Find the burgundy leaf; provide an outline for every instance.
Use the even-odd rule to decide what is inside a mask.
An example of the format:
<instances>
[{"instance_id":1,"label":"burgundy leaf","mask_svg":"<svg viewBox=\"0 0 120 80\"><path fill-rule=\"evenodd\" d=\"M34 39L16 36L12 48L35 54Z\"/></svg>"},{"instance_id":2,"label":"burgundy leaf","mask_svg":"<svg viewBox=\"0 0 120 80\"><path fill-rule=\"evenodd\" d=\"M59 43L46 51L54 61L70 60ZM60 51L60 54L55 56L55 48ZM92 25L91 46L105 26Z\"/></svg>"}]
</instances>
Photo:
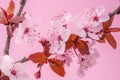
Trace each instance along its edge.
<instances>
[{"instance_id":1,"label":"burgundy leaf","mask_svg":"<svg viewBox=\"0 0 120 80\"><path fill-rule=\"evenodd\" d=\"M8 21L11 23L20 23L26 18L23 16L16 16Z\"/></svg>"},{"instance_id":2,"label":"burgundy leaf","mask_svg":"<svg viewBox=\"0 0 120 80\"><path fill-rule=\"evenodd\" d=\"M47 58L44 53L38 52L37 53L31 54L29 57L29 58L32 62L37 63L43 64L47 62Z\"/></svg>"},{"instance_id":3,"label":"burgundy leaf","mask_svg":"<svg viewBox=\"0 0 120 80\"><path fill-rule=\"evenodd\" d=\"M15 2L14 4L13 0L11 0L7 9L7 14L9 15L14 13L15 7Z\"/></svg>"},{"instance_id":4,"label":"burgundy leaf","mask_svg":"<svg viewBox=\"0 0 120 80\"><path fill-rule=\"evenodd\" d=\"M87 54L88 55L89 54L89 50L88 46L86 42L82 40L78 40L76 44L75 43L75 47L79 50L81 54Z\"/></svg>"},{"instance_id":5,"label":"burgundy leaf","mask_svg":"<svg viewBox=\"0 0 120 80\"><path fill-rule=\"evenodd\" d=\"M106 31L111 32L119 32L120 30L120 28L110 28Z\"/></svg>"},{"instance_id":6,"label":"burgundy leaf","mask_svg":"<svg viewBox=\"0 0 120 80\"><path fill-rule=\"evenodd\" d=\"M52 58L48 60L50 68L57 74L62 77L64 77L65 73L64 67L63 66L64 62L54 58Z\"/></svg>"},{"instance_id":7,"label":"burgundy leaf","mask_svg":"<svg viewBox=\"0 0 120 80\"><path fill-rule=\"evenodd\" d=\"M116 41L112 35L113 34L107 33L106 32L105 37L106 39L111 46L115 49L117 44L116 45Z\"/></svg>"},{"instance_id":8,"label":"burgundy leaf","mask_svg":"<svg viewBox=\"0 0 120 80\"><path fill-rule=\"evenodd\" d=\"M1 11L0 14L0 23L3 24L7 24L7 20L5 16Z\"/></svg>"},{"instance_id":9,"label":"burgundy leaf","mask_svg":"<svg viewBox=\"0 0 120 80\"><path fill-rule=\"evenodd\" d=\"M6 19L7 19L8 16L6 11L2 8L1 9L3 14Z\"/></svg>"},{"instance_id":10,"label":"burgundy leaf","mask_svg":"<svg viewBox=\"0 0 120 80\"><path fill-rule=\"evenodd\" d=\"M74 46L75 43L78 38L78 36L74 34L71 34L68 40L67 40L65 49L67 50Z\"/></svg>"}]
</instances>

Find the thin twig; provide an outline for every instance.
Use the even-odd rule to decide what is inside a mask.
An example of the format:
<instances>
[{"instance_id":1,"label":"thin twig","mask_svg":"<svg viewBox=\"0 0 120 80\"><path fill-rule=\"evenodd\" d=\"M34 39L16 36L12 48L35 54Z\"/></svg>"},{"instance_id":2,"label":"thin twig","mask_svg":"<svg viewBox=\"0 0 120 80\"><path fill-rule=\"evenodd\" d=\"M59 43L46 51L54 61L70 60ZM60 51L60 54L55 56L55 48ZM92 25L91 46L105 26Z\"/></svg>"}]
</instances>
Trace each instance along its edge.
<instances>
[{"instance_id":1,"label":"thin twig","mask_svg":"<svg viewBox=\"0 0 120 80\"><path fill-rule=\"evenodd\" d=\"M6 40L6 42L4 50L4 55L9 55L9 51L10 45L11 37L8 36Z\"/></svg>"},{"instance_id":2,"label":"thin twig","mask_svg":"<svg viewBox=\"0 0 120 80\"><path fill-rule=\"evenodd\" d=\"M20 60L15 62L16 63L23 63L29 61L30 59L26 57L24 57L24 58Z\"/></svg>"},{"instance_id":3,"label":"thin twig","mask_svg":"<svg viewBox=\"0 0 120 80\"><path fill-rule=\"evenodd\" d=\"M109 13L109 15L110 17L116 15L120 14L120 6L118 6L113 12Z\"/></svg>"},{"instance_id":4,"label":"thin twig","mask_svg":"<svg viewBox=\"0 0 120 80\"><path fill-rule=\"evenodd\" d=\"M21 0L20 3L20 7L18 11L17 16L20 16L22 12L27 1L28 0Z\"/></svg>"},{"instance_id":5,"label":"thin twig","mask_svg":"<svg viewBox=\"0 0 120 80\"><path fill-rule=\"evenodd\" d=\"M7 37L4 50L4 55L9 55L10 41L11 43L11 36L6 35L8 36ZM20 7L18 11L17 16L20 16L22 12L24 7L27 0L21 0L20 3ZM14 25L16 26L20 25L18 24Z\"/></svg>"}]
</instances>

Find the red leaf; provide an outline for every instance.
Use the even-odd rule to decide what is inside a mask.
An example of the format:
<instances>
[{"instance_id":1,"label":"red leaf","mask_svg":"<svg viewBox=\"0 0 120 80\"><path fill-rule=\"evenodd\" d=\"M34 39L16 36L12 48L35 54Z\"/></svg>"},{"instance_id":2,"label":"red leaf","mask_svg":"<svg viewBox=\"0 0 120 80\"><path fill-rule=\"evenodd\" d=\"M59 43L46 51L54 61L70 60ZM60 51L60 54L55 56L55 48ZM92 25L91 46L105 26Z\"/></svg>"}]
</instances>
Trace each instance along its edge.
<instances>
[{"instance_id":1,"label":"red leaf","mask_svg":"<svg viewBox=\"0 0 120 80\"><path fill-rule=\"evenodd\" d=\"M120 28L110 28L106 31L113 32L119 32L120 30Z\"/></svg>"},{"instance_id":2,"label":"red leaf","mask_svg":"<svg viewBox=\"0 0 120 80\"><path fill-rule=\"evenodd\" d=\"M88 46L86 42L82 40L78 40L76 44L75 45L76 48L83 54L89 54L89 50Z\"/></svg>"},{"instance_id":3,"label":"red leaf","mask_svg":"<svg viewBox=\"0 0 120 80\"><path fill-rule=\"evenodd\" d=\"M106 39L111 46L115 49L117 44L116 45L116 40L114 38L110 33L106 33L105 36Z\"/></svg>"},{"instance_id":4,"label":"red leaf","mask_svg":"<svg viewBox=\"0 0 120 80\"><path fill-rule=\"evenodd\" d=\"M74 34L71 34L69 38L70 41L75 41L80 37Z\"/></svg>"},{"instance_id":5,"label":"red leaf","mask_svg":"<svg viewBox=\"0 0 120 80\"><path fill-rule=\"evenodd\" d=\"M114 16L111 16L109 20L105 22L103 22L103 25L102 23L103 26L104 31L105 30L109 28L111 26L114 19Z\"/></svg>"},{"instance_id":6,"label":"red leaf","mask_svg":"<svg viewBox=\"0 0 120 80\"><path fill-rule=\"evenodd\" d=\"M2 8L1 7L2 12L0 12L0 23L3 24L7 24L7 15L6 11Z\"/></svg>"},{"instance_id":7,"label":"red leaf","mask_svg":"<svg viewBox=\"0 0 120 80\"><path fill-rule=\"evenodd\" d=\"M54 58L52 58L48 60L50 68L57 74L62 77L64 77L65 73L64 67L63 66L64 62Z\"/></svg>"},{"instance_id":8,"label":"red leaf","mask_svg":"<svg viewBox=\"0 0 120 80\"><path fill-rule=\"evenodd\" d=\"M15 14L12 14L8 15L8 20L10 20L14 15Z\"/></svg>"},{"instance_id":9,"label":"red leaf","mask_svg":"<svg viewBox=\"0 0 120 80\"><path fill-rule=\"evenodd\" d=\"M7 21L3 13L1 11L0 13L0 23L2 24L6 24L7 22Z\"/></svg>"},{"instance_id":10,"label":"red leaf","mask_svg":"<svg viewBox=\"0 0 120 80\"><path fill-rule=\"evenodd\" d=\"M74 46L74 42L71 41L67 41L66 44L65 50L67 50Z\"/></svg>"},{"instance_id":11,"label":"red leaf","mask_svg":"<svg viewBox=\"0 0 120 80\"><path fill-rule=\"evenodd\" d=\"M8 21L11 23L18 23L22 22L25 18L24 16L16 16Z\"/></svg>"},{"instance_id":12,"label":"red leaf","mask_svg":"<svg viewBox=\"0 0 120 80\"><path fill-rule=\"evenodd\" d=\"M67 50L74 46L74 45L76 41L79 37L77 35L73 34L72 33L66 43L66 48L65 49Z\"/></svg>"},{"instance_id":13,"label":"red leaf","mask_svg":"<svg viewBox=\"0 0 120 80\"><path fill-rule=\"evenodd\" d=\"M50 45L48 41L46 41L44 47L43 45L44 49L44 52L46 57L48 58L51 54L49 53L50 47Z\"/></svg>"},{"instance_id":14,"label":"red leaf","mask_svg":"<svg viewBox=\"0 0 120 80\"><path fill-rule=\"evenodd\" d=\"M15 7L15 2L14 4L13 0L11 0L7 9L7 14L9 15L14 13Z\"/></svg>"},{"instance_id":15,"label":"red leaf","mask_svg":"<svg viewBox=\"0 0 120 80\"><path fill-rule=\"evenodd\" d=\"M8 16L6 11L2 8L1 9L3 14L6 19L7 19Z\"/></svg>"},{"instance_id":16,"label":"red leaf","mask_svg":"<svg viewBox=\"0 0 120 80\"><path fill-rule=\"evenodd\" d=\"M4 75L5 76L1 76L0 79L1 80L10 80L8 76Z\"/></svg>"},{"instance_id":17,"label":"red leaf","mask_svg":"<svg viewBox=\"0 0 120 80\"><path fill-rule=\"evenodd\" d=\"M43 64L47 62L47 58L44 53L38 52L39 53L31 54L29 57L29 58L32 62L37 63Z\"/></svg>"}]
</instances>

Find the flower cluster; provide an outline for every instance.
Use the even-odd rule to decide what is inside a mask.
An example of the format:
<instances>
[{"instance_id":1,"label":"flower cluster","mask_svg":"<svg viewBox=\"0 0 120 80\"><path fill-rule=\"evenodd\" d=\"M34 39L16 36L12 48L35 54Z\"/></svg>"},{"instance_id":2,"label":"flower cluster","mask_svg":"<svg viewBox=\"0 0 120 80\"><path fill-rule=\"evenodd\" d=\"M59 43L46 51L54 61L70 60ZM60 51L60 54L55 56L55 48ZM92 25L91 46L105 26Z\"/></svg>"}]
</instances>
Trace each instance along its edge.
<instances>
[{"instance_id":1,"label":"flower cluster","mask_svg":"<svg viewBox=\"0 0 120 80\"><path fill-rule=\"evenodd\" d=\"M64 66L66 65L69 67L71 62L73 62L72 57L72 56L76 56L78 59L78 63L77 63L79 66L77 72L78 76L83 77L85 76L85 71L89 68L95 65L97 60L99 56L99 52L97 50L94 46L96 42L105 43L105 40L107 40L110 45L114 48L116 48L116 41L112 35L111 32L116 32L120 31L120 28L110 28L111 25L113 21L114 16L111 16L104 14L105 10L104 6L101 6L96 8L94 7L86 11L84 15L82 16L78 15L74 17L72 17L72 14L65 11L62 11L52 18L51 22L51 26L52 30L49 30L49 32L47 35L47 37L41 37L39 41L40 43L43 47L43 51L41 52L37 52L33 54L32 53L29 57L31 61L38 64L39 71L35 74L36 78L40 78L41 76L41 67L45 64L49 63L50 68L58 75L63 77L65 74ZM71 22L76 24L77 31L74 33L72 33L68 26Z\"/></svg>"}]
</instances>

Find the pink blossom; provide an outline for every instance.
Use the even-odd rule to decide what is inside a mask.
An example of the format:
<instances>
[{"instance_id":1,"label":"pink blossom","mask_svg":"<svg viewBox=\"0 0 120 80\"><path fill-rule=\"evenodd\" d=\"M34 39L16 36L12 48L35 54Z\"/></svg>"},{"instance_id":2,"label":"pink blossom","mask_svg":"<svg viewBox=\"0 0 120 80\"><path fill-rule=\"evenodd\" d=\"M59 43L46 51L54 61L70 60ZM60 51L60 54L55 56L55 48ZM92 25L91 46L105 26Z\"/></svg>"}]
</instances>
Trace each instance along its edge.
<instances>
[{"instance_id":1,"label":"pink blossom","mask_svg":"<svg viewBox=\"0 0 120 80\"><path fill-rule=\"evenodd\" d=\"M103 14L105 11L105 7L103 6L99 6L101 7L95 7L97 8L93 7L92 9L88 9L85 14L84 16L83 14L83 23L87 24L87 25L95 27L99 25L101 22L105 22L105 21L109 20L109 15L103 15Z\"/></svg>"},{"instance_id":2,"label":"pink blossom","mask_svg":"<svg viewBox=\"0 0 120 80\"><path fill-rule=\"evenodd\" d=\"M58 33L55 38L54 41L50 41L51 43L50 49L50 53L55 54L64 54L65 48L65 43L69 37L70 35L70 30L65 28L63 28L63 30Z\"/></svg>"},{"instance_id":3,"label":"pink blossom","mask_svg":"<svg viewBox=\"0 0 120 80\"><path fill-rule=\"evenodd\" d=\"M71 15L72 17L71 13L65 12L67 11L63 11L57 14L57 15L52 18L51 22L50 22L52 27L54 28L52 29L59 30L60 31L62 27L65 27L66 29L68 22L72 21L71 20Z\"/></svg>"},{"instance_id":4,"label":"pink blossom","mask_svg":"<svg viewBox=\"0 0 120 80\"><path fill-rule=\"evenodd\" d=\"M51 33L49 40L51 44L50 49L50 53L55 54L64 54L65 48L65 43L69 37L70 35L70 31L67 27L67 22L70 20L71 14L66 12L67 11L63 11L63 12L58 14L54 17L53 18L51 22L51 26L52 26L54 31L52 32L54 33Z\"/></svg>"},{"instance_id":5,"label":"pink blossom","mask_svg":"<svg viewBox=\"0 0 120 80\"><path fill-rule=\"evenodd\" d=\"M85 76L85 71L84 67L79 66L77 70L77 75L82 78Z\"/></svg>"},{"instance_id":6,"label":"pink blossom","mask_svg":"<svg viewBox=\"0 0 120 80\"><path fill-rule=\"evenodd\" d=\"M92 48L88 49L90 50L90 54L88 55L82 55L78 56L78 63L80 64L80 68L79 66L77 73L80 77L84 77L85 75L85 71L89 69L88 68L92 67L92 66L96 65L96 62L99 56L98 51L96 49Z\"/></svg>"},{"instance_id":7,"label":"pink blossom","mask_svg":"<svg viewBox=\"0 0 120 80\"><path fill-rule=\"evenodd\" d=\"M99 40L99 36L94 32L93 32L95 29L96 28L97 28L98 31L101 30L101 25L98 30L98 27L96 27L95 27L91 29L91 25L90 28L87 24L83 24L83 21L81 17L80 16L76 16L74 19L74 23L78 26L77 32L77 36L78 35L82 38L87 38L88 36L93 39L95 40ZM90 30L93 30L92 32Z\"/></svg>"},{"instance_id":8,"label":"pink blossom","mask_svg":"<svg viewBox=\"0 0 120 80\"><path fill-rule=\"evenodd\" d=\"M31 19L29 14L25 14L25 19L19 26L18 30L18 34L15 40L15 43L19 43L24 37L24 36L29 34L30 32L30 28L32 27L31 24Z\"/></svg>"},{"instance_id":9,"label":"pink blossom","mask_svg":"<svg viewBox=\"0 0 120 80\"><path fill-rule=\"evenodd\" d=\"M30 77L28 76L29 75L24 72L25 69L24 69L22 64L20 63L14 63L14 62L11 58L10 56L6 55L4 56L3 57L3 58L1 62L0 68L3 73L8 76L9 76L10 80L30 80Z\"/></svg>"},{"instance_id":10,"label":"pink blossom","mask_svg":"<svg viewBox=\"0 0 120 80\"><path fill-rule=\"evenodd\" d=\"M68 54L63 54L61 55L56 55L55 57L60 60L65 61L65 63L69 68L71 61L72 63L72 57Z\"/></svg>"},{"instance_id":11,"label":"pink blossom","mask_svg":"<svg viewBox=\"0 0 120 80\"><path fill-rule=\"evenodd\" d=\"M105 10L104 6L100 6L102 7L94 8L93 8L89 10L87 10L85 14L81 17L79 15L77 16L73 19L74 23L78 26L78 30L77 33L80 37L84 38L89 37L95 40L99 40L99 37L101 37L97 34L96 33L100 31L101 29L102 31L102 22L109 20L109 15L106 15L102 16L102 14L103 14Z\"/></svg>"},{"instance_id":12,"label":"pink blossom","mask_svg":"<svg viewBox=\"0 0 120 80\"><path fill-rule=\"evenodd\" d=\"M38 23L37 24L34 20L33 22L29 14L27 13L23 16L25 16L25 20L20 24L18 30L18 34L16 38L15 39L15 43L20 43L23 39L27 39L27 42L31 44L32 46L34 44L37 38L39 38L40 33L36 31L38 30L37 29Z\"/></svg>"}]
</instances>

